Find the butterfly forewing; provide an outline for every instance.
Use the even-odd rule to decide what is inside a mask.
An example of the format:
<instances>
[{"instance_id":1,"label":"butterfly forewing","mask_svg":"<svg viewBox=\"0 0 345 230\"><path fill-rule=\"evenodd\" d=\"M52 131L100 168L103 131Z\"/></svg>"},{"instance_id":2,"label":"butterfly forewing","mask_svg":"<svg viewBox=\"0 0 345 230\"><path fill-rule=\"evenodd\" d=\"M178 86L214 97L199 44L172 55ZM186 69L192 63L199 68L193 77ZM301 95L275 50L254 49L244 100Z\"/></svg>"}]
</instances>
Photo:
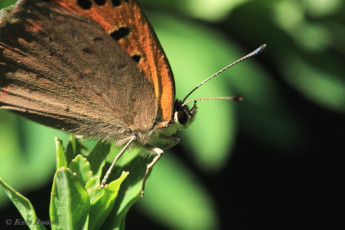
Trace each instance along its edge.
<instances>
[{"instance_id":1,"label":"butterfly forewing","mask_svg":"<svg viewBox=\"0 0 345 230\"><path fill-rule=\"evenodd\" d=\"M159 105L156 123L159 125L164 126L168 124L172 117L175 94L174 82L169 64L158 40L140 5L134 0L119 0L115 1L111 0L101 1L77 1L79 6L76 6L75 1L67 0L53 0L51 1L62 6L72 12L91 18L99 24L112 38L118 42L121 46L138 64L140 69L144 72L146 77L152 84L154 88L156 97Z\"/></svg>"},{"instance_id":2,"label":"butterfly forewing","mask_svg":"<svg viewBox=\"0 0 345 230\"><path fill-rule=\"evenodd\" d=\"M125 50L95 22L91 18L81 17L51 2L25 0L18 2L14 9L8 11L1 17L0 32L0 108L12 110L43 124L91 137L96 137L104 139L117 139L128 135L129 129L133 131L148 130L153 126L157 118L158 104L152 84L138 67L137 64Z\"/></svg>"}]
</instances>

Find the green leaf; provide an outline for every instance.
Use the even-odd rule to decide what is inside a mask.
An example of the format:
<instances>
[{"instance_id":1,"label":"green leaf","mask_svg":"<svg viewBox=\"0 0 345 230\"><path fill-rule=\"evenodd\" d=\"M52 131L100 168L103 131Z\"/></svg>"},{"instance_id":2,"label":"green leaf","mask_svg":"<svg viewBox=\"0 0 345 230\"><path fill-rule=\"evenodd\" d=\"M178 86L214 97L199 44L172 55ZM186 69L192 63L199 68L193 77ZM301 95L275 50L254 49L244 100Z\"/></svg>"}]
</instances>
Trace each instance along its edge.
<instances>
[{"instance_id":1,"label":"green leaf","mask_svg":"<svg viewBox=\"0 0 345 230\"><path fill-rule=\"evenodd\" d=\"M103 189L100 188L100 179L98 176L94 176L88 181L85 187L89 195L90 199L90 204L94 204L96 202L94 201L98 199L103 195L99 193L102 191L104 192ZM93 213L92 209L94 209L91 206L90 212ZM92 217L92 220L97 219L94 217ZM94 225L92 222L91 225Z\"/></svg>"},{"instance_id":2,"label":"green leaf","mask_svg":"<svg viewBox=\"0 0 345 230\"><path fill-rule=\"evenodd\" d=\"M70 169L66 168L61 168L56 171L54 178L51 196L50 207L50 216L51 220L56 222L56 225L52 225L52 229L87 229L88 225L89 212L90 208L90 202L89 197L87 192L84 188L80 179L77 175L74 175Z\"/></svg>"},{"instance_id":3,"label":"green leaf","mask_svg":"<svg viewBox=\"0 0 345 230\"><path fill-rule=\"evenodd\" d=\"M83 152L82 150L86 150L86 147L84 146L83 139L79 139L77 138L73 135L71 135L66 149L66 158L68 163L72 162L71 161L76 155L84 153Z\"/></svg>"},{"instance_id":4,"label":"green leaf","mask_svg":"<svg viewBox=\"0 0 345 230\"><path fill-rule=\"evenodd\" d=\"M36 215L34 208L29 200L25 197L16 191L2 180L2 178L0 178L0 185L4 188L7 195L16 207L22 216L29 228L33 230L42 230L46 228L42 225L36 224L34 223L39 220Z\"/></svg>"},{"instance_id":5,"label":"green leaf","mask_svg":"<svg viewBox=\"0 0 345 230\"><path fill-rule=\"evenodd\" d=\"M100 182L100 176L105 160L106 154L109 152L110 146L102 143L98 143L88 157L86 158L79 154L67 164L69 168L60 168L56 173L53 185L50 210L51 219L58 224L53 229L80 229L84 228L93 229L97 229L101 226L112 210L117 199L120 186L129 173L124 173L116 180L112 181L113 177L109 178L110 183L103 188L99 188ZM74 154L78 152L75 147L78 145L79 140L72 138L68 144L70 153ZM63 149L60 141L57 141L57 156L64 155ZM118 215L114 215L109 219L122 219ZM90 166L89 158L95 164ZM91 168L95 169L92 172Z\"/></svg>"},{"instance_id":6,"label":"green leaf","mask_svg":"<svg viewBox=\"0 0 345 230\"><path fill-rule=\"evenodd\" d=\"M100 186L100 177L98 176L94 176L89 179L91 180L88 180L85 186L85 187L87 190L90 196L91 197L92 197L91 192L88 190L96 188L98 186Z\"/></svg>"},{"instance_id":7,"label":"green leaf","mask_svg":"<svg viewBox=\"0 0 345 230\"><path fill-rule=\"evenodd\" d=\"M290 83L297 90L303 95L311 101L317 104L326 108L340 112L345 112L345 81L343 77L336 76L333 74L320 69L317 65L313 65L304 60L296 53L290 52L289 60L285 60L281 64L281 68L286 81ZM284 64L289 62L289 65ZM336 61L330 61L331 63Z\"/></svg>"},{"instance_id":8,"label":"green leaf","mask_svg":"<svg viewBox=\"0 0 345 230\"><path fill-rule=\"evenodd\" d=\"M95 229L99 228L104 221L108 216L114 206L118 193L121 184L128 175L130 173L126 172L123 172L121 176L116 180L112 181L111 183L107 185L103 188L98 187L96 192L93 194L97 194L91 198L90 223L90 228L88 229ZM119 218L118 216L114 216L111 218Z\"/></svg>"},{"instance_id":9,"label":"green leaf","mask_svg":"<svg viewBox=\"0 0 345 230\"><path fill-rule=\"evenodd\" d=\"M74 135L71 135L68 143L66 149L66 156L67 164L69 164L74 157L78 154L80 154L80 149L76 149L78 148L78 143L79 143L76 139Z\"/></svg>"},{"instance_id":10,"label":"green leaf","mask_svg":"<svg viewBox=\"0 0 345 230\"><path fill-rule=\"evenodd\" d=\"M122 171L128 171L129 174L122 184L115 203L114 207L109 215L102 228L107 229L124 229L125 222L125 218L129 210L135 202L139 200L140 196L142 183L146 170L146 165L152 161L152 157L148 156L147 150L140 148L135 148L126 152L118 161L114 170L109 179L111 180L117 178L121 175ZM121 150L114 147L111 150L111 154L113 157Z\"/></svg>"},{"instance_id":11,"label":"green leaf","mask_svg":"<svg viewBox=\"0 0 345 230\"><path fill-rule=\"evenodd\" d=\"M67 167L68 163L67 162L66 155L63 146L62 140L55 138L56 146L56 161L57 163L56 168L58 169L63 167Z\"/></svg>"},{"instance_id":12,"label":"green leaf","mask_svg":"<svg viewBox=\"0 0 345 230\"><path fill-rule=\"evenodd\" d=\"M81 181L83 185L84 188L86 184L89 180L90 180L93 175L91 169L90 164L87 160L86 158L79 154L69 163L69 168L81 178Z\"/></svg>"}]
</instances>

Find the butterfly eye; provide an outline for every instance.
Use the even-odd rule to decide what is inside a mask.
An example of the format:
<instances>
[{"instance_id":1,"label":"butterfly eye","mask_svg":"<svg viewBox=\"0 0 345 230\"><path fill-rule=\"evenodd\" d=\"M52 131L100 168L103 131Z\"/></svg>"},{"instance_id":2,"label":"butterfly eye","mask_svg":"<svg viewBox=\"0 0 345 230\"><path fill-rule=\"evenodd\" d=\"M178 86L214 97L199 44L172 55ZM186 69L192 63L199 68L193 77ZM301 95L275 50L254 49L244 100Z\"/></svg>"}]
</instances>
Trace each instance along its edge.
<instances>
[{"instance_id":1,"label":"butterfly eye","mask_svg":"<svg viewBox=\"0 0 345 230\"><path fill-rule=\"evenodd\" d=\"M177 119L176 119L179 124L184 125L188 122L188 113L187 115L186 111L182 110L183 111L177 111L176 114Z\"/></svg>"},{"instance_id":2,"label":"butterfly eye","mask_svg":"<svg viewBox=\"0 0 345 230\"><path fill-rule=\"evenodd\" d=\"M174 123L179 125L181 129L182 128L187 128L192 121L195 113L196 111L196 105L194 104L191 110L185 105L186 106L182 106L182 102L176 101L175 103L174 122Z\"/></svg>"}]
</instances>

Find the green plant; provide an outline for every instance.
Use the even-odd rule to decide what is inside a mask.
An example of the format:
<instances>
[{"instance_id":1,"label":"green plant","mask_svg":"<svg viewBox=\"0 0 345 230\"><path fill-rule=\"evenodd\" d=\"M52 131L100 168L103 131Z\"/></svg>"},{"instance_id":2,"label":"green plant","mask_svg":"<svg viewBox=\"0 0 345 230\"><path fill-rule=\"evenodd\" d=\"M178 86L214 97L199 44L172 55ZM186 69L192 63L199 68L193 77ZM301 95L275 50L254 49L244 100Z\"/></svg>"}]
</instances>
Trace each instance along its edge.
<instances>
[{"instance_id":1,"label":"green plant","mask_svg":"<svg viewBox=\"0 0 345 230\"><path fill-rule=\"evenodd\" d=\"M50 225L51 229L98 229L101 227L107 229L124 229L124 221L129 208L139 199L142 180L145 170L145 166L149 158L138 154L140 152L134 149L130 154L125 154L119 161L105 188L100 188L100 182L103 170L108 168L106 160L107 156L110 152L117 151L108 144L99 142L91 152L87 152L86 148L81 141L72 136L65 150L60 139L56 139L56 153L57 165L54 177L52 188L49 212L50 216L50 221L41 221L36 215L34 207L29 200L20 194L7 184L0 177L0 184L5 189L6 193L22 215L24 223L31 229L45 229L45 225Z\"/></svg>"}]
</instances>

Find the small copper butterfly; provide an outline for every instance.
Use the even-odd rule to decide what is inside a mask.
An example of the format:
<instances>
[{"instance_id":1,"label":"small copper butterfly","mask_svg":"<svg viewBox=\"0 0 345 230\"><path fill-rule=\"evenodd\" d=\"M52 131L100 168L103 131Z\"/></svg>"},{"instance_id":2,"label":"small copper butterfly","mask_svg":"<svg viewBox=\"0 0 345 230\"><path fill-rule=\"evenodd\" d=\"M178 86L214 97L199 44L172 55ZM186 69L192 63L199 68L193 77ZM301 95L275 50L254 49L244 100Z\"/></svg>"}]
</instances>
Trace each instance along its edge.
<instances>
[{"instance_id":1,"label":"small copper butterfly","mask_svg":"<svg viewBox=\"0 0 345 230\"><path fill-rule=\"evenodd\" d=\"M187 128L196 112L196 101L201 99L186 101L189 94L181 101L175 100L175 87L171 69L161 46L140 5L134 0L19 0L15 6L4 11L0 20L0 108L8 110L42 124L72 133L113 143L124 147L115 159L122 155L128 147L134 145L143 147L151 151L155 156L152 162L148 165L142 188L142 196L147 175L166 149L178 144L179 139L172 136L177 130ZM225 68L217 73L242 60L258 53L263 49L264 45L253 52ZM102 182L101 186L105 185L108 176L116 161L115 160ZM240 100L240 97L218 98L219 99ZM205 82L214 77L215 74L196 87L191 93ZM195 102L191 109L187 107L188 102Z\"/></svg>"}]
</instances>

